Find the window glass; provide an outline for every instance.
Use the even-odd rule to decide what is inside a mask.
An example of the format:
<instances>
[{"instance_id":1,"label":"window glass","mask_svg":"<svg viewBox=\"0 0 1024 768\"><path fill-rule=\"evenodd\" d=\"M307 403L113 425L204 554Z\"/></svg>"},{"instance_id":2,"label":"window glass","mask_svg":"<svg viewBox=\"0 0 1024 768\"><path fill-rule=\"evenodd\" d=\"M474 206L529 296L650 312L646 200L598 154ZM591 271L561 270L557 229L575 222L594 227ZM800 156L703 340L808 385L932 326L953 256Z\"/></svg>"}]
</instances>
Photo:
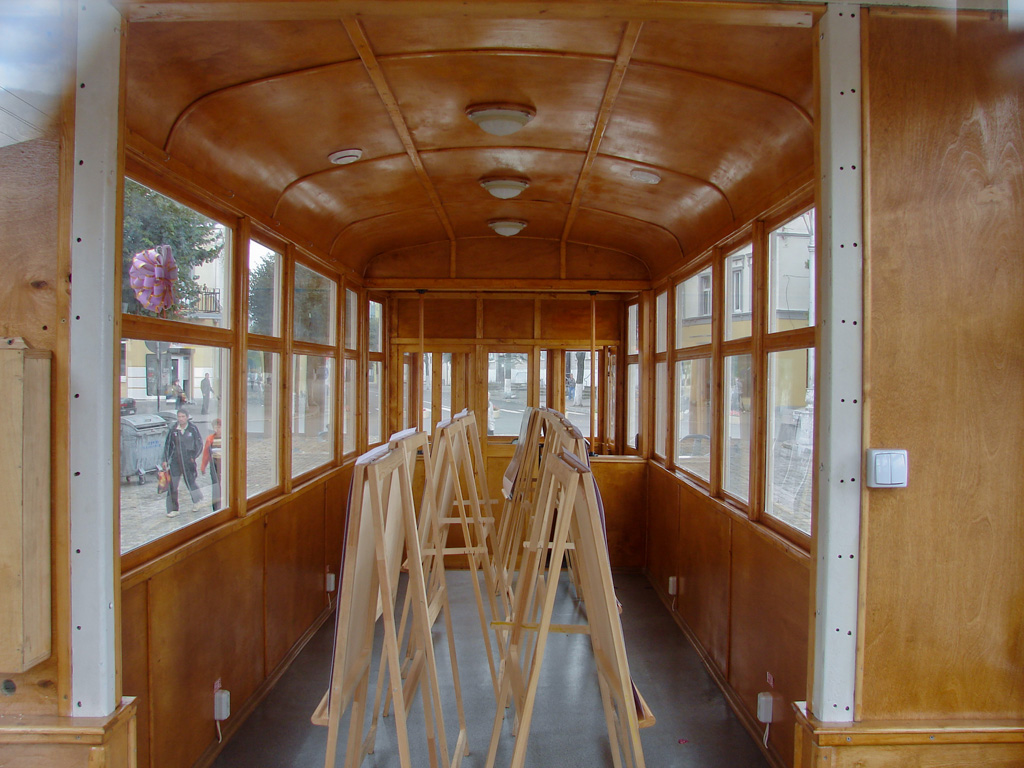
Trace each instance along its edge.
<instances>
[{"instance_id":1,"label":"window glass","mask_svg":"<svg viewBox=\"0 0 1024 768\"><path fill-rule=\"evenodd\" d=\"M711 287L712 269L708 268L676 286L676 322L675 345L678 349L711 343L712 326L711 319Z\"/></svg>"},{"instance_id":2,"label":"window glass","mask_svg":"<svg viewBox=\"0 0 1024 768\"><path fill-rule=\"evenodd\" d=\"M675 464L705 480L710 480L711 442L711 361L707 358L679 361L676 366L676 403L677 425L675 437L676 449Z\"/></svg>"},{"instance_id":3,"label":"window glass","mask_svg":"<svg viewBox=\"0 0 1024 768\"><path fill-rule=\"evenodd\" d=\"M281 255L253 240L250 240L248 261L249 279L249 323L248 327L249 333L278 337L282 334L280 328L282 259Z\"/></svg>"},{"instance_id":4,"label":"window glass","mask_svg":"<svg viewBox=\"0 0 1024 768\"><path fill-rule=\"evenodd\" d=\"M332 418L332 396L334 381L334 359L324 356L299 354L294 356L293 377L292 426L292 446L291 465L292 477L296 477L311 469L324 465L333 459Z\"/></svg>"},{"instance_id":5,"label":"window glass","mask_svg":"<svg viewBox=\"0 0 1024 768\"><path fill-rule=\"evenodd\" d=\"M604 379L606 386L605 392L606 400L605 412L606 416L605 428L603 433L607 444L613 451L616 438L616 428L617 370L618 356L616 347L608 347L606 357L606 369Z\"/></svg>"},{"instance_id":6,"label":"window glass","mask_svg":"<svg viewBox=\"0 0 1024 768\"><path fill-rule=\"evenodd\" d=\"M488 405L494 418L494 435L513 436L519 434L527 402L529 371L529 355L525 352L488 352Z\"/></svg>"},{"instance_id":7,"label":"window glass","mask_svg":"<svg viewBox=\"0 0 1024 768\"><path fill-rule=\"evenodd\" d=\"M119 463L122 554L212 514L227 502L229 469L227 452L222 450L231 435L227 407L229 387L230 353L225 349L184 342L162 342L125 339L126 371L120 421ZM166 461L171 480L168 492L157 494L157 472Z\"/></svg>"},{"instance_id":8,"label":"window glass","mask_svg":"<svg viewBox=\"0 0 1024 768\"><path fill-rule=\"evenodd\" d=\"M656 295L655 304L655 353L661 353L667 351L667 291L662 291Z\"/></svg>"},{"instance_id":9,"label":"window glass","mask_svg":"<svg viewBox=\"0 0 1024 768\"><path fill-rule=\"evenodd\" d=\"M441 420L446 420L451 418L452 414L452 353L444 351L441 355Z\"/></svg>"},{"instance_id":10,"label":"window glass","mask_svg":"<svg viewBox=\"0 0 1024 768\"><path fill-rule=\"evenodd\" d=\"M771 232L769 236L769 333L811 326L815 321L814 293L815 275L815 238L814 233L815 211L812 209Z\"/></svg>"},{"instance_id":11,"label":"window glass","mask_svg":"<svg viewBox=\"0 0 1024 768\"><path fill-rule=\"evenodd\" d=\"M627 354L632 355L638 354L639 340L638 303L631 303L627 309Z\"/></svg>"},{"instance_id":12,"label":"window glass","mask_svg":"<svg viewBox=\"0 0 1024 768\"><path fill-rule=\"evenodd\" d=\"M358 349L358 294L350 289L345 289L345 347L348 349Z\"/></svg>"},{"instance_id":13,"label":"window glass","mask_svg":"<svg viewBox=\"0 0 1024 768\"><path fill-rule=\"evenodd\" d=\"M296 264L295 268L293 338L297 341L328 345L334 344L335 295L336 286L333 280L300 264Z\"/></svg>"},{"instance_id":14,"label":"window glass","mask_svg":"<svg viewBox=\"0 0 1024 768\"><path fill-rule=\"evenodd\" d=\"M434 426L433 409L433 383L434 353L427 352L423 356L423 366L421 386L422 394L422 429L427 435L431 434Z\"/></svg>"},{"instance_id":15,"label":"window glass","mask_svg":"<svg viewBox=\"0 0 1024 768\"><path fill-rule=\"evenodd\" d=\"M726 356L724 369L726 400L724 412L724 467L723 488L732 495L744 501L749 499L749 470L751 415L751 354Z\"/></svg>"},{"instance_id":16,"label":"window glass","mask_svg":"<svg viewBox=\"0 0 1024 768\"><path fill-rule=\"evenodd\" d=\"M223 328L230 327L230 230L223 225L130 179L125 179L122 254L122 280L121 301L122 311L127 314L162 318Z\"/></svg>"},{"instance_id":17,"label":"window glass","mask_svg":"<svg viewBox=\"0 0 1024 768\"><path fill-rule=\"evenodd\" d=\"M247 469L246 482L247 498L279 485L278 467L279 445L279 389L278 376L280 357L278 353L250 351L247 356L247 368L246 465Z\"/></svg>"},{"instance_id":18,"label":"window glass","mask_svg":"<svg viewBox=\"0 0 1024 768\"><path fill-rule=\"evenodd\" d=\"M768 431L766 513L807 534L811 533L811 506L814 404L814 349L800 349L768 354Z\"/></svg>"},{"instance_id":19,"label":"window glass","mask_svg":"<svg viewBox=\"0 0 1024 768\"><path fill-rule=\"evenodd\" d=\"M748 245L725 257L725 279L726 283L724 335L726 340L751 337L751 306L753 270L752 263L753 252L752 245Z\"/></svg>"},{"instance_id":20,"label":"window glass","mask_svg":"<svg viewBox=\"0 0 1024 768\"><path fill-rule=\"evenodd\" d=\"M382 376L383 364L377 360L368 362L367 377L367 438L370 445L382 442L382 410L381 406Z\"/></svg>"},{"instance_id":21,"label":"window glass","mask_svg":"<svg viewBox=\"0 0 1024 768\"><path fill-rule=\"evenodd\" d=\"M565 415L584 437L591 438L591 411L599 405L599 390L591 387L591 354L589 350L574 350L565 352L566 387L565 392ZM595 383L599 386L602 374L600 350L597 353Z\"/></svg>"},{"instance_id":22,"label":"window glass","mask_svg":"<svg viewBox=\"0 0 1024 768\"><path fill-rule=\"evenodd\" d=\"M382 328L382 303L370 300L369 304L368 323L368 351L372 353L379 353L383 351Z\"/></svg>"},{"instance_id":23,"label":"window glass","mask_svg":"<svg viewBox=\"0 0 1024 768\"><path fill-rule=\"evenodd\" d=\"M349 454L356 450L356 437L358 406L357 401L357 363L355 359L348 358L344 360L344 389L343 452Z\"/></svg>"},{"instance_id":24,"label":"window glass","mask_svg":"<svg viewBox=\"0 0 1024 768\"><path fill-rule=\"evenodd\" d=\"M661 456L667 456L668 393L667 368L667 362L663 361L655 364L655 434L654 451Z\"/></svg>"},{"instance_id":25,"label":"window glass","mask_svg":"<svg viewBox=\"0 0 1024 768\"><path fill-rule=\"evenodd\" d=\"M547 379L548 375L547 364L548 359L547 350L541 350L539 356L539 361L540 381L539 388L540 392L539 399L540 406L546 406L548 403L548 394Z\"/></svg>"},{"instance_id":26,"label":"window glass","mask_svg":"<svg viewBox=\"0 0 1024 768\"><path fill-rule=\"evenodd\" d=\"M639 413L640 397L639 364L630 362L627 366L626 385L626 445L634 449L639 449Z\"/></svg>"},{"instance_id":27,"label":"window glass","mask_svg":"<svg viewBox=\"0 0 1024 768\"><path fill-rule=\"evenodd\" d=\"M402 422L403 428L415 427L415 417L410 406L413 401L412 394L412 389L414 385L414 381L412 377L415 369L415 356L411 353L404 353L403 358L403 417Z\"/></svg>"}]
</instances>

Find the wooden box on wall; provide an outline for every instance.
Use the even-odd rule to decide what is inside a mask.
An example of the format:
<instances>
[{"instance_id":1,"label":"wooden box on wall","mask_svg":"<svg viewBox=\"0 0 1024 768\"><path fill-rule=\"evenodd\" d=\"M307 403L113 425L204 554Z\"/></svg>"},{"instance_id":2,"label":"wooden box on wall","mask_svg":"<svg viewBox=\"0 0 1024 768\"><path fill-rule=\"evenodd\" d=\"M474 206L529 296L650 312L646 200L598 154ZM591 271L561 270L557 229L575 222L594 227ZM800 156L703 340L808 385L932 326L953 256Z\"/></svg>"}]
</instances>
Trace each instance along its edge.
<instances>
[{"instance_id":1,"label":"wooden box on wall","mask_svg":"<svg viewBox=\"0 0 1024 768\"><path fill-rule=\"evenodd\" d=\"M0 474L0 581L0 656L0 672L9 673L23 672L49 657L51 650L50 521L50 351L4 348L0 353Z\"/></svg>"}]
</instances>

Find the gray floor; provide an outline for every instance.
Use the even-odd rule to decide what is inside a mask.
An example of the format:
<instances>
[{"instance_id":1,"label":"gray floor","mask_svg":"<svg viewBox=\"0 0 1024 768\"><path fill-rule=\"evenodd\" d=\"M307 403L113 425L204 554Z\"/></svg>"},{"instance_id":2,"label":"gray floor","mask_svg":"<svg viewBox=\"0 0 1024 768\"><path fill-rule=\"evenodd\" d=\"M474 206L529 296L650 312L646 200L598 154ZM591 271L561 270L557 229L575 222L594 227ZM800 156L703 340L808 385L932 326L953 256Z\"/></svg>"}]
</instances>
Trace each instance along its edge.
<instances>
[{"instance_id":1,"label":"gray floor","mask_svg":"<svg viewBox=\"0 0 1024 768\"><path fill-rule=\"evenodd\" d=\"M768 762L728 708L719 690L645 578L638 575L615 574L616 593L624 608L622 616L632 678L658 719L655 726L640 731L646 764L654 768L767 768ZM213 764L217 768L310 768L324 764L327 729L310 724L310 717L328 684L334 625L330 620L311 640L278 684L237 732ZM534 768L612 766L589 639L582 635L551 635L545 656L536 711L531 728L526 764ZM468 768L484 768L495 709L469 573L449 572L457 651L471 751L462 764ZM457 722L443 629L435 629L435 645L444 700L444 715L450 750L454 746ZM378 726L375 752L361 764L367 768L399 767L391 717ZM408 723L414 766L427 766L424 732L418 697ZM513 739L506 719L496 765L507 766L511 758ZM575 607L565 586L555 621L571 622ZM343 754L339 754L337 766L343 766Z\"/></svg>"}]
</instances>

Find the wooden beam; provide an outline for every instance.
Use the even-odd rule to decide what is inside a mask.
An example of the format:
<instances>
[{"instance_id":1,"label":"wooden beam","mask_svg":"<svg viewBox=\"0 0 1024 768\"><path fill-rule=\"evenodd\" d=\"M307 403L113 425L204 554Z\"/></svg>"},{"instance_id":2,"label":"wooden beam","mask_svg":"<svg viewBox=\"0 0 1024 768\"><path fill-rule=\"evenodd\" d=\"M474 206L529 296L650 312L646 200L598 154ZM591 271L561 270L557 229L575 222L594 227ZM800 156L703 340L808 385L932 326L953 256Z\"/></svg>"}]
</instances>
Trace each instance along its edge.
<instances>
[{"instance_id":1,"label":"wooden beam","mask_svg":"<svg viewBox=\"0 0 1024 768\"><path fill-rule=\"evenodd\" d=\"M592 280L570 279L565 280L542 278L521 279L517 278L486 278L482 279L462 278L451 279L445 278L371 278L366 281L366 287L371 290L407 291L422 289L433 291L474 291L478 290L493 291L520 292L551 291L584 293L591 290L598 290L604 293L634 293L645 290L649 287L649 282L638 280Z\"/></svg>"}]
</instances>

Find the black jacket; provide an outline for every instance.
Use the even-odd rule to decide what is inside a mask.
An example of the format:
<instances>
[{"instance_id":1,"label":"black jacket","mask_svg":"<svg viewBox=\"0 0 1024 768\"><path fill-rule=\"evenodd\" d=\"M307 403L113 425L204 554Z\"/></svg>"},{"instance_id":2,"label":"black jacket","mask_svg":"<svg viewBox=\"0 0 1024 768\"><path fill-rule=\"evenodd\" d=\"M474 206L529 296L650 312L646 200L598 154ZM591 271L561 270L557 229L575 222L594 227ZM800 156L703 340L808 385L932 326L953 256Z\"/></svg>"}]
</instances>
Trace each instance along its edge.
<instances>
[{"instance_id":1,"label":"black jacket","mask_svg":"<svg viewBox=\"0 0 1024 768\"><path fill-rule=\"evenodd\" d=\"M164 449L164 461L170 465L174 465L184 468L185 465L193 465L196 459L202 451L203 441L198 428L190 420L184 431L179 431L177 424L173 425L166 438Z\"/></svg>"}]
</instances>

